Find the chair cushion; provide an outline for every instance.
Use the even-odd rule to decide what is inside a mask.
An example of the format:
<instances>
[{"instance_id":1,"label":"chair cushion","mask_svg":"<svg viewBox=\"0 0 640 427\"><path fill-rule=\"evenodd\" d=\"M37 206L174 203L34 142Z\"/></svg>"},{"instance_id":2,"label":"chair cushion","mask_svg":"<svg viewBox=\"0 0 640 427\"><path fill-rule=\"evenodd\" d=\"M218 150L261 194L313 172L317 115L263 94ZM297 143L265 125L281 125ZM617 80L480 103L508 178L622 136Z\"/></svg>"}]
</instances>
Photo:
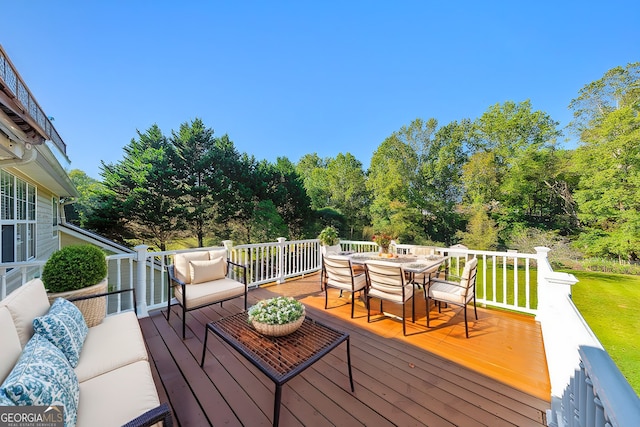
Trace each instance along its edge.
<instances>
[{"instance_id":1,"label":"chair cushion","mask_svg":"<svg viewBox=\"0 0 640 427\"><path fill-rule=\"evenodd\" d=\"M245 289L245 285L233 279L225 278L221 279L185 287L186 293L186 308L189 309L214 303L235 297L244 295ZM179 285L174 288L174 295L181 304L183 299L182 289Z\"/></svg>"},{"instance_id":2,"label":"chair cushion","mask_svg":"<svg viewBox=\"0 0 640 427\"><path fill-rule=\"evenodd\" d=\"M64 405L64 412L65 426L72 426L76 425L76 420L79 397L79 385L76 375L64 354L44 337L36 333L27 343L16 365L2 385L2 389L13 402L19 405Z\"/></svg>"},{"instance_id":3,"label":"chair cushion","mask_svg":"<svg viewBox=\"0 0 640 427\"><path fill-rule=\"evenodd\" d=\"M0 307L0 381L4 380L12 370L20 356L22 348L18 334L16 330L10 313L6 307Z\"/></svg>"},{"instance_id":4,"label":"chair cushion","mask_svg":"<svg viewBox=\"0 0 640 427\"><path fill-rule=\"evenodd\" d=\"M81 312L74 304L63 298L56 298L49 311L45 316L36 317L33 321L34 332L43 336L48 339L51 343L60 349L67 358L72 367L76 367L79 359L83 344L88 332L88 327Z\"/></svg>"},{"instance_id":5,"label":"chair cushion","mask_svg":"<svg viewBox=\"0 0 640 427\"><path fill-rule=\"evenodd\" d=\"M209 250L209 260L213 260L217 258L227 258L227 253L226 249L222 248L222 249Z\"/></svg>"},{"instance_id":6,"label":"chair cushion","mask_svg":"<svg viewBox=\"0 0 640 427\"><path fill-rule=\"evenodd\" d=\"M382 285L375 288L371 287L368 291L368 296L382 299L399 303L403 303L409 300L413 295L414 289L412 284L405 284L404 286L405 290L404 299L403 301L402 287L397 286L391 287Z\"/></svg>"},{"instance_id":7,"label":"chair cushion","mask_svg":"<svg viewBox=\"0 0 640 427\"><path fill-rule=\"evenodd\" d=\"M191 284L197 284L211 281L221 279L225 277L225 271L226 259L221 257L212 260L202 261L193 260L189 262L191 279Z\"/></svg>"},{"instance_id":8,"label":"chair cushion","mask_svg":"<svg viewBox=\"0 0 640 427\"><path fill-rule=\"evenodd\" d=\"M338 288L350 291L352 290L352 283L350 277L339 276L337 277L329 276L329 278L327 281L327 285L336 288ZM367 284L365 274L353 275L353 290L360 290L364 288Z\"/></svg>"},{"instance_id":9,"label":"chair cushion","mask_svg":"<svg viewBox=\"0 0 640 427\"><path fill-rule=\"evenodd\" d=\"M0 306L7 307L13 319L20 341L23 348L33 335L33 319L39 316L43 316L48 312L50 305L43 282L39 279L33 279L14 291L0 302Z\"/></svg>"},{"instance_id":10,"label":"chair cushion","mask_svg":"<svg viewBox=\"0 0 640 427\"><path fill-rule=\"evenodd\" d=\"M197 251L195 252L179 253L174 256L174 272L177 279L185 283L191 283L191 279L189 261L202 261L209 260L209 251Z\"/></svg>"},{"instance_id":11,"label":"chair cushion","mask_svg":"<svg viewBox=\"0 0 640 427\"><path fill-rule=\"evenodd\" d=\"M472 258L472 259L466 262L463 272L461 277L460 286L466 287L470 285L468 282L472 274L473 270L477 268L477 262L478 262L477 258Z\"/></svg>"},{"instance_id":12,"label":"chair cushion","mask_svg":"<svg viewBox=\"0 0 640 427\"><path fill-rule=\"evenodd\" d=\"M80 399L76 427L102 427L121 426L149 410L155 408L160 404L148 361L139 361L98 376L84 382L80 383Z\"/></svg>"},{"instance_id":13,"label":"chair cushion","mask_svg":"<svg viewBox=\"0 0 640 427\"><path fill-rule=\"evenodd\" d=\"M396 287L400 294L403 285L404 271L398 264L382 261L366 261L365 265L367 266L367 274L369 275L371 286L380 286L380 285L388 287L390 292L396 292L392 290Z\"/></svg>"},{"instance_id":14,"label":"chair cushion","mask_svg":"<svg viewBox=\"0 0 640 427\"><path fill-rule=\"evenodd\" d=\"M452 282L437 280L433 280L429 288L429 298L445 302L457 304L464 304L473 296L472 292L465 300L465 294L466 288L462 287L456 283Z\"/></svg>"},{"instance_id":15,"label":"chair cushion","mask_svg":"<svg viewBox=\"0 0 640 427\"><path fill-rule=\"evenodd\" d=\"M214 260L218 258L222 258L225 260L224 267L225 267L224 272L225 277L228 273L228 257L226 249L222 248L224 249L209 250L209 258L210 260Z\"/></svg>"},{"instance_id":16,"label":"chair cushion","mask_svg":"<svg viewBox=\"0 0 640 427\"><path fill-rule=\"evenodd\" d=\"M117 314L107 316L100 325L90 328L81 353L78 365L75 369L76 374L80 383L123 366L140 361L148 360L148 355L137 317L133 311L128 311Z\"/></svg>"}]
</instances>

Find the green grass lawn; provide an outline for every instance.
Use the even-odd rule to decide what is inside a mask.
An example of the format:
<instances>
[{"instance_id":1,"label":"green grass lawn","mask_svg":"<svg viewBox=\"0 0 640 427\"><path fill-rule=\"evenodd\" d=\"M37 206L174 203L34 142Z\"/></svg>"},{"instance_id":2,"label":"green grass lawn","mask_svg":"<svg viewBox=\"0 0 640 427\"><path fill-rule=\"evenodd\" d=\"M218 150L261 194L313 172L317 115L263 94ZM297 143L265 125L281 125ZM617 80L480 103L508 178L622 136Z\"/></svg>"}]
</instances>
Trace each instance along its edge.
<instances>
[{"instance_id":1,"label":"green grass lawn","mask_svg":"<svg viewBox=\"0 0 640 427\"><path fill-rule=\"evenodd\" d=\"M566 270L578 277L579 281L573 288L572 295L574 302L587 322L609 354L636 392L640 395L640 328L640 276Z\"/></svg>"}]
</instances>

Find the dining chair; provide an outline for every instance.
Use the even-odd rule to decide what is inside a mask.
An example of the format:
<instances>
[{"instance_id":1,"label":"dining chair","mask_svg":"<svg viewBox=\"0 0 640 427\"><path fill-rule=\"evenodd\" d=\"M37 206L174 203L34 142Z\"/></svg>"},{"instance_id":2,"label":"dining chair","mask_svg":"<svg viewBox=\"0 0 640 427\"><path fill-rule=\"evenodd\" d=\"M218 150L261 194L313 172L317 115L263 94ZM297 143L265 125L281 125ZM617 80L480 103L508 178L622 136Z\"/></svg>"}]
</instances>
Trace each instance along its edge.
<instances>
[{"instance_id":1,"label":"dining chair","mask_svg":"<svg viewBox=\"0 0 640 427\"><path fill-rule=\"evenodd\" d=\"M365 273L355 274L352 264L350 259L346 257L333 255L325 255L323 261L321 275L321 282L324 286L325 296L325 309L328 309L328 297L329 287L339 289L342 295L343 290L351 293L351 318L354 318L355 296L355 292L365 290L367 283Z\"/></svg>"},{"instance_id":2,"label":"dining chair","mask_svg":"<svg viewBox=\"0 0 640 427\"><path fill-rule=\"evenodd\" d=\"M467 304L473 300L474 312L476 320L478 319L476 305L475 287L478 261L476 257L466 262L463 272L458 281L441 279L442 278L432 278L425 289L425 298L427 302L427 327L430 327L430 300L437 302L439 314L441 311L441 303L451 304L463 307L464 315L466 337L469 338L467 314ZM451 279L451 275L445 279Z\"/></svg>"},{"instance_id":3,"label":"dining chair","mask_svg":"<svg viewBox=\"0 0 640 427\"><path fill-rule=\"evenodd\" d=\"M419 288L421 285L424 290L429 283L433 278L440 277L441 272L442 264L438 264L422 272L418 273L409 274L408 276L413 284L418 285Z\"/></svg>"},{"instance_id":4,"label":"dining chair","mask_svg":"<svg viewBox=\"0 0 640 427\"><path fill-rule=\"evenodd\" d=\"M402 313L403 333L406 337L406 329L405 312L406 304L411 298L412 304L412 322L415 323L415 308L414 289L413 284L405 280L405 273L401 265L388 262L372 260L365 261L365 269L367 277L368 285L366 292L367 314L367 321L371 322L370 313L370 303L372 298L376 298L380 299L380 312L384 315L383 306L383 301L387 301L402 305Z\"/></svg>"},{"instance_id":5,"label":"dining chair","mask_svg":"<svg viewBox=\"0 0 640 427\"><path fill-rule=\"evenodd\" d=\"M330 246L324 245L324 244L320 246L321 252L321 257L323 258L326 256L334 255L338 255L341 250L341 246L338 242L338 244ZM320 282L321 290L322 292L324 289L324 283L322 279L322 273Z\"/></svg>"}]
</instances>

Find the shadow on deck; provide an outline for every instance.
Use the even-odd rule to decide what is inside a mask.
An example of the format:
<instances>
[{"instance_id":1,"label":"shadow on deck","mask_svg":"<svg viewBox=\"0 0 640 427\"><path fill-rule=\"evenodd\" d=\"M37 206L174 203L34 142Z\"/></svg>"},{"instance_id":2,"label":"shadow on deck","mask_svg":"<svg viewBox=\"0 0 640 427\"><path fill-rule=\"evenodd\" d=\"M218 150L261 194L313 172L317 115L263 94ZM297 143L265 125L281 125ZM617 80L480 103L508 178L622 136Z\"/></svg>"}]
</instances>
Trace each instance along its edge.
<instances>
[{"instance_id":1,"label":"shadow on deck","mask_svg":"<svg viewBox=\"0 0 640 427\"><path fill-rule=\"evenodd\" d=\"M501 426L545 426L545 412L549 407L550 388L540 327L532 317L494 310L478 309L479 321L470 321L470 339L464 337L464 323L460 309L443 309L441 316L432 308L434 321L430 329L426 329L424 298L416 299L416 323L407 322L407 337L403 337L401 321L372 315L372 323L367 323L366 308L362 302L356 301L355 319L350 319L350 305L343 305L349 298L339 298L337 290L330 290L329 306L334 308L324 311L324 294L320 292L319 275L315 275L249 291L249 304L279 294L296 296L307 306L307 315L350 334L355 392L350 392L344 345L340 346L285 385L282 394L281 426L319 425L354 426L358 425ZM176 426L271 425L275 387L267 377L217 337L209 335L207 360L203 369L199 367L206 323L243 310L242 298L227 302L187 313L187 339L181 340L181 311L173 308L170 324L165 319L166 309L140 320L161 401L170 401ZM385 304L385 311L400 313L392 304Z\"/></svg>"}]
</instances>

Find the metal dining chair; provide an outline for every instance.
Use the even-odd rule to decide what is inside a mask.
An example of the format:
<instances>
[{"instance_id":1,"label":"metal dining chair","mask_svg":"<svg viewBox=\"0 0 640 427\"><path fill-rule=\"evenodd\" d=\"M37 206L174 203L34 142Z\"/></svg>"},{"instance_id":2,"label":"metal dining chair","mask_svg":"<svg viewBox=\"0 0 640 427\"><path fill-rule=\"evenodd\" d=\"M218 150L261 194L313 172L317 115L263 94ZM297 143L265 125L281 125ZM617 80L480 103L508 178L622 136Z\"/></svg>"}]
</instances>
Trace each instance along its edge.
<instances>
[{"instance_id":1,"label":"metal dining chair","mask_svg":"<svg viewBox=\"0 0 640 427\"><path fill-rule=\"evenodd\" d=\"M324 285L325 297L325 309L328 309L328 296L329 288L334 288L339 289L342 295L343 290L351 293L351 318L354 318L355 296L356 292L365 290L367 283L365 273L354 274L353 266L349 258L340 256L330 255L323 256L323 262L321 276L321 281Z\"/></svg>"},{"instance_id":2,"label":"metal dining chair","mask_svg":"<svg viewBox=\"0 0 640 427\"><path fill-rule=\"evenodd\" d=\"M406 329L405 312L406 304L411 298L412 304L412 322L415 323L415 306L414 289L413 284L405 280L405 273L401 265L383 261L367 260L365 264L368 286L366 293L367 313L367 321L371 322L370 309L370 303L372 298L378 298L380 301L380 312L384 314L383 307L383 301L391 302L402 305L402 313L403 333L406 337Z\"/></svg>"},{"instance_id":3,"label":"metal dining chair","mask_svg":"<svg viewBox=\"0 0 640 427\"><path fill-rule=\"evenodd\" d=\"M466 337L469 338L467 314L467 305L473 300L475 318L478 319L476 305L475 287L478 259L474 258L466 262L463 272L458 281L448 280L437 278L432 278L425 289L425 296L427 303L427 327L429 327L430 317L430 299L438 303L438 311L441 312L441 303L451 304L463 307Z\"/></svg>"}]
</instances>

